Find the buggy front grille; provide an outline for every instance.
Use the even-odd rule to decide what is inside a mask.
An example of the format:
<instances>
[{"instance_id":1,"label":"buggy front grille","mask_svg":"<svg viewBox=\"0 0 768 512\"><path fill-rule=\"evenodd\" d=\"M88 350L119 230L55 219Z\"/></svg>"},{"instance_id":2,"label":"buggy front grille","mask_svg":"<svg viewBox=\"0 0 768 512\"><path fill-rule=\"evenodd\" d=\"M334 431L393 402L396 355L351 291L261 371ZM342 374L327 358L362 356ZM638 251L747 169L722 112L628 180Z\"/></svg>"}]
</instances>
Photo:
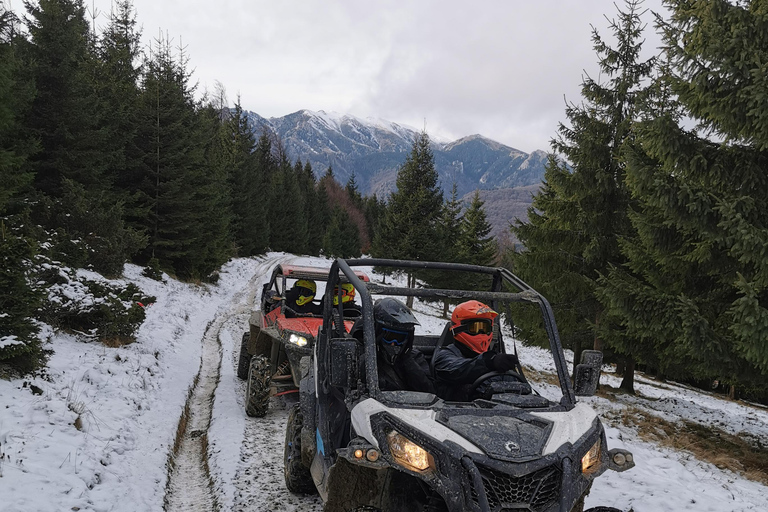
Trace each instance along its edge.
<instances>
[{"instance_id":1,"label":"buggy front grille","mask_svg":"<svg viewBox=\"0 0 768 512\"><path fill-rule=\"evenodd\" d=\"M559 498L562 478L560 470L553 466L543 468L533 473L517 477L482 466L478 466L481 474L490 509L493 512L498 512L507 510L541 512L547 511ZM472 494L473 501L477 502L479 498L474 488Z\"/></svg>"}]
</instances>

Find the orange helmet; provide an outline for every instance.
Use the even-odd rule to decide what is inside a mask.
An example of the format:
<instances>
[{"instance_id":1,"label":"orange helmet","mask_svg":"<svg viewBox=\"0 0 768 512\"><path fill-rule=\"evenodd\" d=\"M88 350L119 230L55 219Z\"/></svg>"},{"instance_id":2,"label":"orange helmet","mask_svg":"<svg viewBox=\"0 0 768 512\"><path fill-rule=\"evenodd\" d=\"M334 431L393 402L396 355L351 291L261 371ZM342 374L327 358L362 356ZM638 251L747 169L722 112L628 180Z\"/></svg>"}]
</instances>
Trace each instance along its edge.
<instances>
[{"instance_id":1,"label":"orange helmet","mask_svg":"<svg viewBox=\"0 0 768 512\"><path fill-rule=\"evenodd\" d=\"M344 283L340 285L341 287L342 303L354 301L355 295L355 291L354 286L350 283ZM338 291L335 291L333 295L333 305L336 306L338 305Z\"/></svg>"},{"instance_id":2,"label":"orange helmet","mask_svg":"<svg viewBox=\"0 0 768 512\"><path fill-rule=\"evenodd\" d=\"M485 304L475 300L471 300L458 305L454 310L451 318L452 322L451 331L455 339L475 352L481 354L487 351L491 343L493 332L493 323L498 313Z\"/></svg>"}]
</instances>

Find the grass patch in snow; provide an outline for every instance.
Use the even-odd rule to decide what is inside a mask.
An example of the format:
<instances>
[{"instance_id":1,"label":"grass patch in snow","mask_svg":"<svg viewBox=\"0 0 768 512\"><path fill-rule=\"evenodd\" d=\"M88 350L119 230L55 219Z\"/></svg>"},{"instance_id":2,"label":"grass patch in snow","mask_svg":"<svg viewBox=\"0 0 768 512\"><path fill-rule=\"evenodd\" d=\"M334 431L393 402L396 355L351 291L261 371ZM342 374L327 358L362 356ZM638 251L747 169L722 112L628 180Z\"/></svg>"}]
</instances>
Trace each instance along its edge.
<instances>
[{"instance_id":1,"label":"grass patch in snow","mask_svg":"<svg viewBox=\"0 0 768 512\"><path fill-rule=\"evenodd\" d=\"M632 406L627 406L620 411L603 413L605 420L617 421L626 426L635 429L641 439L678 451L686 451L702 461L710 463L722 470L728 470L768 486L768 448L761 443L759 439L744 433L737 435L730 434L715 426L706 426L687 420L673 422ZM601 396L614 401L612 388L601 386Z\"/></svg>"}]
</instances>

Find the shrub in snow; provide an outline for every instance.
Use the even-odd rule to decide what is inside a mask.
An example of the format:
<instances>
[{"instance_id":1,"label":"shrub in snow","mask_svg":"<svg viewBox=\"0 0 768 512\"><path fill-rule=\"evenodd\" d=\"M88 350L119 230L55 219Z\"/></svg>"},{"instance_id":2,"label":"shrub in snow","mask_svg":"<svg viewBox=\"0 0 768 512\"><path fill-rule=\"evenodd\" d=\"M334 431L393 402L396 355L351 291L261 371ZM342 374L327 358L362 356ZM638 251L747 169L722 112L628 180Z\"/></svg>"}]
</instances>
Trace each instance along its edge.
<instances>
[{"instance_id":1,"label":"shrub in snow","mask_svg":"<svg viewBox=\"0 0 768 512\"><path fill-rule=\"evenodd\" d=\"M16 366L28 366L34 362L40 354L40 344L37 336L38 328L34 320L37 310L40 297L30 285L29 276L32 264L31 260L34 253L33 245L29 240L10 228L4 219L0 219L0 362L9 362Z\"/></svg>"},{"instance_id":2,"label":"shrub in snow","mask_svg":"<svg viewBox=\"0 0 768 512\"><path fill-rule=\"evenodd\" d=\"M108 281L97 274L84 271L76 272L70 269L50 264L44 265L37 284L48 289L48 298L41 310L41 319L52 326L112 345L128 343L134 341L134 334L145 318L144 305L154 302L154 297L145 296L135 284Z\"/></svg>"}]
</instances>

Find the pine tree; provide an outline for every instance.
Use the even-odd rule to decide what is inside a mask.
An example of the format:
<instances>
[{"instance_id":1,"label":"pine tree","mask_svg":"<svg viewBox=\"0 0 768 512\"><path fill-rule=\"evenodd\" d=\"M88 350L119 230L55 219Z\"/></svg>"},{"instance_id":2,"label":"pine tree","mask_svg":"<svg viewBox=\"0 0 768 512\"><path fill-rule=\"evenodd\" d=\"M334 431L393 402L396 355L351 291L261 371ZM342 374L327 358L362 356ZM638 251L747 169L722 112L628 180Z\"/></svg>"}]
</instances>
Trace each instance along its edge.
<instances>
[{"instance_id":1,"label":"pine tree","mask_svg":"<svg viewBox=\"0 0 768 512\"><path fill-rule=\"evenodd\" d=\"M620 151L635 118L637 98L642 93L642 82L653 69L653 59L643 62L639 59L643 26L637 0L627 0L625 10L609 25L617 42L616 48L611 48L594 28L592 38L602 74L609 78L604 85L587 76L582 83L583 104L569 104L565 112L571 126L559 125L559 138L553 141L553 149L564 157L570 165L553 157L548 160L544 187L534 199L527 223L518 222L512 229L527 249L514 257L515 270L525 280L549 299L555 311L565 346L574 350L577 360L583 348L590 348L587 338L592 334L594 348L603 350L604 333L622 330L606 315L597 297L597 279L613 265L624 263L617 239L630 233L631 229L627 214L630 203ZM544 337L536 317L522 315L514 320L526 336L536 339ZM631 346L623 345L617 348L629 356L632 352ZM632 379L625 381L624 386L632 390Z\"/></svg>"},{"instance_id":2,"label":"pine tree","mask_svg":"<svg viewBox=\"0 0 768 512\"><path fill-rule=\"evenodd\" d=\"M302 251L310 255L319 255L322 246L323 226L318 224L319 209L318 200L317 182L310 163L306 162L303 167L297 171L298 175L297 178L302 197L304 202L303 207L303 222L306 226L305 242Z\"/></svg>"},{"instance_id":3,"label":"pine tree","mask_svg":"<svg viewBox=\"0 0 768 512\"><path fill-rule=\"evenodd\" d=\"M169 40L159 39L152 48L151 57L145 64L146 70L142 84L141 111L143 118L139 139L143 143L142 151L146 156L144 174L137 183L138 210L148 213L137 221L149 236L149 244L139 260L144 263L155 257L162 266L184 278L206 278L226 257L219 251L220 233L212 232L223 207L224 176L208 167L207 154L212 129L194 98L194 87L189 86L189 74L185 55L174 58Z\"/></svg>"},{"instance_id":4,"label":"pine tree","mask_svg":"<svg viewBox=\"0 0 768 512\"><path fill-rule=\"evenodd\" d=\"M36 173L35 185L46 194L57 197L62 193L62 179L67 178L81 184L89 191L109 189L110 185L106 170L111 156L102 150L105 138L105 131L102 124L103 113L94 76L96 67L92 40L82 0L41 0L38 5L24 2L31 17L27 18L32 45L30 49L30 63L37 87L37 92L26 123L40 140L41 150L33 157Z\"/></svg>"},{"instance_id":5,"label":"pine tree","mask_svg":"<svg viewBox=\"0 0 768 512\"><path fill-rule=\"evenodd\" d=\"M399 170L396 181L396 190L390 196L385 214L373 245L373 252L376 257L430 261L440 259L439 218L443 203L442 192L438 185L438 177L428 135L424 131L416 137L410 154ZM408 286L415 286L415 275L408 274ZM413 297L409 297L409 307Z\"/></svg>"},{"instance_id":6,"label":"pine tree","mask_svg":"<svg viewBox=\"0 0 768 512\"><path fill-rule=\"evenodd\" d=\"M34 95L34 86L31 79L23 76L24 64L19 55L18 46L26 43L15 31L15 25L18 21L11 11L0 10L0 184L0 211L5 211L12 197L31 183L34 177L28 165L29 158L38 148L30 136L26 136L22 121Z\"/></svg>"},{"instance_id":7,"label":"pine tree","mask_svg":"<svg viewBox=\"0 0 768 512\"><path fill-rule=\"evenodd\" d=\"M303 203L299 186L296 179L295 171L279 141L277 147L277 170L272 174L271 189L272 196L270 212L279 212L279 214L271 215L270 245L273 250L291 252L296 248L304 245L306 234L306 226L303 222L304 218Z\"/></svg>"},{"instance_id":8,"label":"pine tree","mask_svg":"<svg viewBox=\"0 0 768 512\"><path fill-rule=\"evenodd\" d=\"M768 263L766 227L768 223L768 178L765 172L765 151L768 146L768 108L763 100L765 95L763 63L768 56L768 39L764 38L767 16L757 3L718 1L669 2L672 18L662 23L668 65L660 80L670 91L648 109L644 118L635 128L637 141L627 153L627 180L639 204L631 218L638 235L623 243L628 265L614 269L605 280L604 301L622 320L628 335L642 339L646 351L663 372L680 378L718 379L733 385L763 385L768 371ZM698 123L695 129L685 128L682 115ZM676 96L678 104L668 103Z\"/></svg>"},{"instance_id":9,"label":"pine tree","mask_svg":"<svg viewBox=\"0 0 768 512\"><path fill-rule=\"evenodd\" d=\"M38 330L33 320L40 299L30 285L27 275L31 261L35 253L35 246L15 227L23 222L16 220L20 196L34 178L26 164L29 156L35 149L35 145L23 136L20 120L32 97L32 85L22 77L22 63L17 54L17 47L22 41L15 31L15 25L18 21L13 14L0 8L0 184L0 276L0 361L26 362L39 353L39 342L36 335Z\"/></svg>"},{"instance_id":10,"label":"pine tree","mask_svg":"<svg viewBox=\"0 0 768 512\"><path fill-rule=\"evenodd\" d=\"M332 211L330 221L324 237L323 248L323 252L326 256L348 258L360 256L360 241L357 228L351 220L346 210L341 205L336 205Z\"/></svg>"},{"instance_id":11,"label":"pine tree","mask_svg":"<svg viewBox=\"0 0 768 512\"><path fill-rule=\"evenodd\" d=\"M486 266L492 266L496 258L496 242L490 234L492 227L487 220L483 202L480 198L479 191L476 190L470 203L461 220L460 231L461 262L468 264Z\"/></svg>"},{"instance_id":12,"label":"pine tree","mask_svg":"<svg viewBox=\"0 0 768 512\"><path fill-rule=\"evenodd\" d=\"M272 144L268 133L263 132L259 138L254 152L255 160L255 166L253 174L253 185L262 187L256 190L253 207L254 211L252 217L257 223L253 226L254 250L257 254L265 252L270 248L271 235L273 230L271 210L272 198L270 184L273 176L277 171L277 166L272 153Z\"/></svg>"},{"instance_id":13,"label":"pine tree","mask_svg":"<svg viewBox=\"0 0 768 512\"><path fill-rule=\"evenodd\" d=\"M108 171L111 181L127 196L131 184L141 172L143 155L137 145L139 97L139 81L142 69L140 64L141 48L141 33L136 27L135 11L130 0L120 0L114 6L109 18L109 23L100 40L97 48L99 81L99 97L104 114L105 136L101 150L112 156L109 162Z\"/></svg>"},{"instance_id":14,"label":"pine tree","mask_svg":"<svg viewBox=\"0 0 768 512\"><path fill-rule=\"evenodd\" d=\"M463 222L462 203L458 196L458 187L455 181L452 186L450 198L446 200L443 204L438 222L438 237L441 247L439 260L447 262L464 262L462 227ZM433 272L428 278L429 283L437 288L458 289L462 286L457 282L457 274L453 272ZM448 311L451 300L443 299L443 317L447 318Z\"/></svg>"},{"instance_id":15,"label":"pine tree","mask_svg":"<svg viewBox=\"0 0 768 512\"><path fill-rule=\"evenodd\" d=\"M229 170L229 180L231 203L231 210L233 215L232 230L235 243L241 256L257 255L265 252L268 246L268 223L265 197L266 172L260 171L259 156L265 151L267 155L271 155L271 145L267 137L259 143L266 144L266 149L262 148L257 151L257 144L252 130L238 99L233 110L225 125L226 146L228 148L226 164Z\"/></svg>"}]
</instances>

